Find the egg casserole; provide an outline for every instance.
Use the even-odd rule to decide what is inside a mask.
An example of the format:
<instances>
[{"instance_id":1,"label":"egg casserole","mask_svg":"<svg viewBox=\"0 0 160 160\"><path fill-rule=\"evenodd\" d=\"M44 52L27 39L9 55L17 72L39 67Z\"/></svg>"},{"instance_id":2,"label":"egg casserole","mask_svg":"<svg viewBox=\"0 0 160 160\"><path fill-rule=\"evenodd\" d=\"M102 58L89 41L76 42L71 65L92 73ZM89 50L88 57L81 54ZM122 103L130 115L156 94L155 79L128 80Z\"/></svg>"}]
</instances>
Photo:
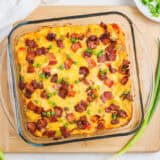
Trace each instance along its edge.
<instances>
[{"instance_id":1,"label":"egg casserole","mask_svg":"<svg viewBox=\"0 0 160 160\"><path fill-rule=\"evenodd\" d=\"M18 84L22 97L24 105L24 110L27 123L25 125L30 133L37 137L46 137L56 139L65 138L77 135L92 135L104 130L121 127L129 123L132 117L132 104L133 98L131 94L131 82L129 66L130 64L126 50L125 37L124 33L118 24L106 24L102 22L100 24L78 25L73 25L69 24L62 26L44 27L34 32L27 33L20 37L16 44L16 53L19 70L19 80Z\"/></svg>"}]
</instances>

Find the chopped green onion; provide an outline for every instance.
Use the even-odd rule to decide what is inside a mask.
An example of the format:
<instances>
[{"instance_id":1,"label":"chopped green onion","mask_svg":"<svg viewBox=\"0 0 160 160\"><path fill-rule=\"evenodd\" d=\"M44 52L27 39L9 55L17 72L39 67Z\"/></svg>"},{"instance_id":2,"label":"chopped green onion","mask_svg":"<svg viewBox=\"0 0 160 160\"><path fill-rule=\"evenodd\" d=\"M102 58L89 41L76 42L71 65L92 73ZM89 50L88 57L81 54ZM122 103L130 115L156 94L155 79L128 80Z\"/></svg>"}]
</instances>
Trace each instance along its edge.
<instances>
[{"instance_id":1,"label":"chopped green onion","mask_svg":"<svg viewBox=\"0 0 160 160\"><path fill-rule=\"evenodd\" d=\"M50 98L52 95L52 93L48 93L47 96Z\"/></svg>"},{"instance_id":2,"label":"chopped green onion","mask_svg":"<svg viewBox=\"0 0 160 160\"><path fill-rule=\"evenodd\" d=\"M88 49L87 47L86 52L92 54L93 52L93 50L89 48Z\"/></svg>"},{"instance_id":3,"label":"chopped green onion","mask_svg":"<svg viewBox=\"0 0 160 160\"><path fill-rule=\"evenodd\" d=\"M54 101L50 100L48 101L49 103L50 104L53 106L56 106L56 103Z\"/></svg>"},{"instance_id":4,"label":"chopped green onion","mask_svg":"<svg viewBox=\"0 0 160 160\"><path fill-rule=\"evenodd\" d=\"M158 61L156 69L154 84L154 89L152 94L151 103L150 101L148 112L146 114L144 121L143 121L141 126L139 130L136 133L127 143L114 157L115 158L116 158L128 151L130 147L132 147L143 134L146 128L150 122L152 117L153 116L156 109L160 100L160 41L158 42L159 52Z\"/></svg>"},{"instance_id":5,"label":"chopped green onion","mask_svg":"<svg viewBox=\"0 0 160 160\"><path fill-rule=\"evenodd\" d=\"M102 56L104 52L103 48L102 50L101 50L97 52L96 51L94 52L92 53L98 57L98 58Z\"/></svg>"},{"instance_id":6,"label":"chopped green onion","mask_svg":"<svg viewBox=\"0 0 160 160\"><path fill-rule=\"evenodd\" d=\"M70 39L71 43L75 44L73 43L76 43L78 40L76 38L72 38Z\"/></svg>"},{"instance_id":7,"label":"chopped green onion","mask_svg":"<svg viewBox=\"0 0 160 160\"><path fill-rule=\"evenodd\" d=\"M102 109L100 109L99 108L98 113L102 113Z\"/></svg>"},{"instance_id":8,"label":"chopped green onion","mask_svg":"<svg viewBox=\"0 0 160 160\"><path fill-rule=\"evenodd\" d=\"M87 110L87 114L90 115L91 113L91 111L89 110Z\"/></svg>"},{"instance_id":9,"label":"chopped green onion","mask_svg":"<svg viewBox=\"0 0 160 160\"><path fill-rule=\"evenodd\" d=\"M57 132L56 130L56 135L59 136L61 136L61 131L59 129Z\"/></svg>"},{"instance_id":10,"label":"chopped green onion","mask_svg":"<svg viewBox=\"0 0 160 160\"><path fill-rule=\"evenodd\" d=\"M68 127L68 123L64 123L64 125L67 129Z\"/></svg>"},{"instance_id":11,"label":"chopped green onion","mask_svg":"<svg viewBox=\"0 0 160 160\"><path fill-rule=\"evenodd\" d=\"M101 76L102 76L106 75L107 71L107 69L100 69L99 72Z\"/></svg>"},{"instance_id":12,"label":"chopped green onion","mask_svg":"<svg viewBox=\"0 0 160 160\"><path fill-rule=\"evenodd\" d=\"M71 59L71 55L70 54L66 54L66 57L69 59Z\"/></svg>"},{"instance_id":13,"label":"chopped green onion","mask_svg":"<svg viewBox=\"0 0 160 160\"><path fill-rule=\"evenodd\" d=\"M45 78L45 74L44 73L40 73L39 75L40 79L44 79Z\"/></svg>"},{"instance_id":14,"label":"chopped green onion","mask_svg":"<svg viewBox=\"0 0 160 160\"><path fill-rule=\"evenodd\" d=\"M75 61L72 63L76 65L76 64L79 62Z\"/></svg>"},{"instance_id":15,"label":"chopped green onion","mask_svg":"<svg viewBox=\"0 0 160 160\"><path fill-rule=\"evenodd\" d=\"M38 100L34 100L34 101L37 105L39 101Z\"/></svg>"},{"instance_id":16,"label":"chopped green onion","mask_svg":"<svg viewBox=\"0 0 160 160\"><path fill-rule=\"evenodd\" d=\"M113 113L112 116L112 120L116 120L117 118L117 113Z\"/></svg>"},{"instance_id":17,"label":"chopped green onion","mask_svg":"<svg viewBox=\"0 0 160 160\"><path fill-rule=\"evenodd\" d=\"M33 65L34 67L39 68L41 65L38 63L34 63Z\"/></svg>"},{"instance_id":18,"label":"chopped green onion","mask_svg":"<svg viewBox=\"0 0 160 160\"><path fill-rule=\"evenodd\" d=\"M78 80L75 80L74 83L77 84L81 81Z\"/></svg>"},{"instance_id":19,"label":"chopped green onion","mask_svg":"<svg viewBox=\"0 0 160 160\"><path fill-rule=\"evenodd\" d=\"M65 69L64 68L64 64L60 65L58 68L61 70Z\"/></svg>"},{"instance_id":20,"label":"chopped green onion","mask_svg":"<svg viewBox=\"0 0 160 160\"><path fill-rule=\"evenodd\" d=\"M53 44L50 44L48 48L51 49L53 48Z\"/></svg>"}]
</instances>

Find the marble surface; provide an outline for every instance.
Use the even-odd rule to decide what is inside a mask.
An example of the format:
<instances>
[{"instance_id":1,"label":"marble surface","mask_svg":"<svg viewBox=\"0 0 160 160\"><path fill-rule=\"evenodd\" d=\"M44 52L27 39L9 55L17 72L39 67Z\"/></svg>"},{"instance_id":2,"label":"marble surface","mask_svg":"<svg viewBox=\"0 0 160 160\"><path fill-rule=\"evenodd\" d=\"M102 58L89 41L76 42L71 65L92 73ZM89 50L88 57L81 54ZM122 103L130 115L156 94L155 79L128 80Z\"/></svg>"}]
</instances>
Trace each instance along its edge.
<instances>
[{"instance_id":1,"label":"marble surface","mask_svg":"<svg viewBox=\"0 0 160 160\"><path fill-rule=\"evenodd\" d=\"M6 154L6 159L9 160L58 160L69 160L73 159L80 160L89 160L87 159L96 160L106 160L110 158L111 156L112 155L104 154L98 154L94 153L90 154L67 154L66 153L60 154L46 154L48 153L40 154L26 154L20 153L22 154L17 153L11 154L7 153L9 154ZM133 0L43 0L43 1L53 5L135 5ZM160 152L156 153L144 153L126 154L120 157L118 160L160 160ZM19 146L18 146L16 147L21 147Z\"/></svg>"}]
</instances>

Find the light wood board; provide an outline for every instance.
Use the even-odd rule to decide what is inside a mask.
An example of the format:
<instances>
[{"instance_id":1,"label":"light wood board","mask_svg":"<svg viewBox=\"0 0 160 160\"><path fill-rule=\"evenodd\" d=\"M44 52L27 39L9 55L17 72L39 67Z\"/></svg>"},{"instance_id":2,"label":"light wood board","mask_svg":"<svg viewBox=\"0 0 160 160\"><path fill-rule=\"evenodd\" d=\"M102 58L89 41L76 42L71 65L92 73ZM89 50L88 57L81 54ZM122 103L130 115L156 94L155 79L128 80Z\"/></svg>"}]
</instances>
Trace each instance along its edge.
<instances>
[{"instance_id":1,"label":"light wood board","mask_svg":"<svg viewBox=\"0 0 160 160\"><path fill-rule=\"evenodd\" d=\"M73 143L53 146L47 147L34 147L26 143L18 137L7 121L1 107L0 108L0 149L2 149L6 152L64 152L116 152L128 141L131 136L113 138L97 140ZM105 6L94 7L68 6L41 6L36 9L27 19L38 19L50 17L57 17L71 15L75 15L89 13L101 12L113 10L111 11L120 11L127 14L132 20L141 30L146 36L149 40L151 53L150 52L151 60L153 62L155 67L158 52L156 44L156 40L159 36L160 39L160 24L155 23L150 21L140 14L138 10L135 8L127 6L109 6L111 7ZM150 124L146 130L145 133L138 142L134 145L130 151L139 152L152 152L160 150L160 123L159 119L160 111L160 106L159 106Z\"/></svg>"}]
</instances>

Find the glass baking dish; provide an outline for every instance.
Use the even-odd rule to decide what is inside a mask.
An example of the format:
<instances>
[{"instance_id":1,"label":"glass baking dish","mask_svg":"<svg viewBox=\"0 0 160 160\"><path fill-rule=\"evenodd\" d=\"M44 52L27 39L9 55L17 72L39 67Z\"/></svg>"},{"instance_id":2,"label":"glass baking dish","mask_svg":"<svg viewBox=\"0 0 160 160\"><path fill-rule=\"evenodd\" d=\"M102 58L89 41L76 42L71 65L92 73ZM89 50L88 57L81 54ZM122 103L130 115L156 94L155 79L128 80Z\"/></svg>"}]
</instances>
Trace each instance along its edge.
<instances>
[{"instance_id":1,"label":"glass baking dish","mask_svg":"<svg viewBox=\"0 0 160 160\"><path fill-rule=\"evenodd\" d=\"M12 126L17 132L20 137L26 142L36 146L41 146L61 144L66 143L105 138L120 136L126 136L131 134L137 131L140 127L144 118L144 114L147 109L145 106L149 103L152 91L153 79L153 73L152 66L150 62L148 50L146 48L146 44L143 43L143 36L137 28L130 19L129 17L122 13L112 11L114 12L108 12L89 14L56 18L44 19L41 20L27 21L17 24L12 30L9 35L7 45L4 41L4 50L1 55L0 70L0 93L1 105L6 115ZM108 23L116 23L120 25L125 34L127 51L131 65L130 64L132 87L132 94L134 95L133 108L132 118L128 124L119 128L106 130L95 135L77 136L64 139L56 140L49 138L44 138L36 137L29 133L26 126L26 121L23 108L23 102L22 102L17 83L18 81L18 66L16 61L15 48L14 49L15 44L21 35L32 31L36 31L40 28L44 26L61 26L65 24L77 24L81 25L90 24L98 24L102 21ZM8 81L7 83L6 78Z\"/></svg>"}]
</instances>

